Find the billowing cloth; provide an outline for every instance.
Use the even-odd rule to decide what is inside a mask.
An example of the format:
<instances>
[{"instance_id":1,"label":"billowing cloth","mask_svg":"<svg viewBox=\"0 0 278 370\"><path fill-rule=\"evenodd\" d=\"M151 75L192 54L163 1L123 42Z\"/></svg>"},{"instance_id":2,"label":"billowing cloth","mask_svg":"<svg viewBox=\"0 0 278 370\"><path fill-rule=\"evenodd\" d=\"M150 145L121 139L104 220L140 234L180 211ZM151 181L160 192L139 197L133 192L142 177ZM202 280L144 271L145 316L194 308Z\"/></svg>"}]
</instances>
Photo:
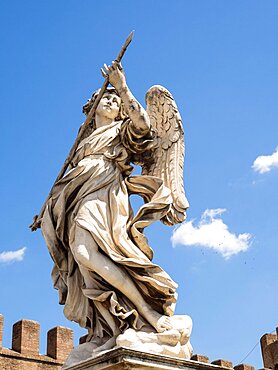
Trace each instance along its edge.
<instances>
[{"instance_id":1,"label":"billowing cloth","mask_svg":"<svg viewBox=\"0 0 278 370\"><path fill-rule=\"evenodd\" d=\"M169 189L163 186L162 179L150 176L140 176L128 177L131 168L129 162L132 154L143 152L152 148L154 144L154 137L151 131L146 134L138 133L129 119L115 122L110 125L96 129L80 143L73 160L72 167L54 187L42 219L42 231L54 263L52 274L54 287L59 290L60 303L64 305L64 314L69 320L76 321L81 326L89 329L91 337L108 338L125 331L128 328L141 329L147 322L138 312L134 304L118 290L105 281L94 271L86 271L87 279L84 279L84 268L76 263L70 248L74 241L76 226L83 228L89 232L102 253L127 272L138 288L144 298L153 309L162 314L172 315L176 299L176 284L162 268L152 263L152 252L143 233L143 229L151 223L163 217L170 208L172 200ZM134 218L129 200L129 194L139 194L146 200Z\"/></svg>"}]
</instances>

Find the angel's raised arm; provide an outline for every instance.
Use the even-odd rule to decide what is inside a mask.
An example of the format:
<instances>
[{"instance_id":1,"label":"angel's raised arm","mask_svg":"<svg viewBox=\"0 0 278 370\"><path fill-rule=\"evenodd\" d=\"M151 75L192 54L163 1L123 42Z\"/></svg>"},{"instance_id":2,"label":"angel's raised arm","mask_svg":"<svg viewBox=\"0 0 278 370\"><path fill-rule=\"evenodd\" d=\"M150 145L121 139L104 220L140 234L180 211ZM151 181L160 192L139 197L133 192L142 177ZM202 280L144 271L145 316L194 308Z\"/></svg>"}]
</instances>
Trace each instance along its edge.
<instances>
[{"instance_id":1,"label":"angel's raised arm","mask_svg":"<svg viewBox=\"0 0 278 370\"><path fill-rule=\"evenodd\" d=\"M145 135L150 129L150 120L148 115L144 108L140 104L133 95L128 87L123 69L120 63L114 61L111 66L104 65L104 69L102 69L102 74L109 79L109 83L114 86L118 93L124 104L125 109L128 115L132 121L139 135Z\"/></svg>"}]
</instances>

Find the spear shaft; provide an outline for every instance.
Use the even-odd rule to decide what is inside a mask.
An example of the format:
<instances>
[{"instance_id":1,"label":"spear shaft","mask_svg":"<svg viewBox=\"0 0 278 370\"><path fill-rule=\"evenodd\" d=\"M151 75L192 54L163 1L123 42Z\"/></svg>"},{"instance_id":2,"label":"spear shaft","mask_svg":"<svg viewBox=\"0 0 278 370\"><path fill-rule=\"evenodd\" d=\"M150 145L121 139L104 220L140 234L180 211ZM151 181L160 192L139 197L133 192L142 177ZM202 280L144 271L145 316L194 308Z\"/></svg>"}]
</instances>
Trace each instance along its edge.
<instances>
[{"instance_id":1,"label":"spear shaft","mask_svg":"<svg viewBox=\"0 0 278 370\"><path fill-rule=\"evenodd\" d=\"M74 143L65 161L63 166L56 179L46 200L41 209L39 215L35 215L33 222L30 226L31 230L34 231L41 227L41 219L45 210L48 201L52 195L53 188L56 184L64 175L68 167L74 156L76 150L82 138L83 134L88 127L90 123L91 123L98 105L101 99L109 84L109 80L107 76L104 82L102 87L93 104L87 116L85 121L82 126ZM115 61L120 62L128 47L132 40L135 31L132 31L127 38L118 55Z\"/></svg>"}]
</instances>

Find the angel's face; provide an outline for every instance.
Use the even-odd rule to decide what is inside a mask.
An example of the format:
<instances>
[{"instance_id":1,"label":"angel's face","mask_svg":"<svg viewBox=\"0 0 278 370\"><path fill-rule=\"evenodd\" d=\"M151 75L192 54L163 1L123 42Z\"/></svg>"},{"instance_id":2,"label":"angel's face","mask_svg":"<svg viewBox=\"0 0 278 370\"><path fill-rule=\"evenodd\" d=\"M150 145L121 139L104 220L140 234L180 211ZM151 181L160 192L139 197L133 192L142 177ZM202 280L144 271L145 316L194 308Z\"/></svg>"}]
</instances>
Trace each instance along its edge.
<instances>
[{"instance_id":1,"label":"angel's face","mask_svg":"<svg viewBox=\"0 0 278 370\"><path fill-rule=\"evenodd\" d=\"M114 93L110 92L105 92L103 96L100 101L96 110L96 114L100 117L107 118L113 120L118 116L120 108L121 102L121 98Z\"/></svg>"}]
</instances>

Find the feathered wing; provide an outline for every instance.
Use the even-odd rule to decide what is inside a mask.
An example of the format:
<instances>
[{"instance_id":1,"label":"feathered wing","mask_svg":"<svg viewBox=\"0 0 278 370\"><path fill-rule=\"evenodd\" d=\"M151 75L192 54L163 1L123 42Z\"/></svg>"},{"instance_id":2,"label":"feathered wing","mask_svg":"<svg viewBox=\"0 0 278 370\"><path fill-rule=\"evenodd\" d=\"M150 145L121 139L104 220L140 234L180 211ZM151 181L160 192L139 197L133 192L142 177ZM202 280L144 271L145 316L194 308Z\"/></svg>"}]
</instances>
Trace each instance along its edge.
<instances>
[{"instance_id":1,"label":"feathered wing","mask_svg":"<svg viewBox=\"0 0 278 370\"><path fill-rule=\"evenodd\" d=\"M142 174L155 176L161 178L166 186L171 190L173 201L168 213L161 220L164 224L171 225L179 223L185 220L185 212L189 205L185 196L183 178L184 150L184 133L181 118L176 104L172 96L168 90L161 86L155 85L148 90L146 96L146 109L151 121L152 126L157 132L159 138L159 142L157 148L153 150L152 156L152 160L143 164Z\"/></svg>"}]
</instances>

